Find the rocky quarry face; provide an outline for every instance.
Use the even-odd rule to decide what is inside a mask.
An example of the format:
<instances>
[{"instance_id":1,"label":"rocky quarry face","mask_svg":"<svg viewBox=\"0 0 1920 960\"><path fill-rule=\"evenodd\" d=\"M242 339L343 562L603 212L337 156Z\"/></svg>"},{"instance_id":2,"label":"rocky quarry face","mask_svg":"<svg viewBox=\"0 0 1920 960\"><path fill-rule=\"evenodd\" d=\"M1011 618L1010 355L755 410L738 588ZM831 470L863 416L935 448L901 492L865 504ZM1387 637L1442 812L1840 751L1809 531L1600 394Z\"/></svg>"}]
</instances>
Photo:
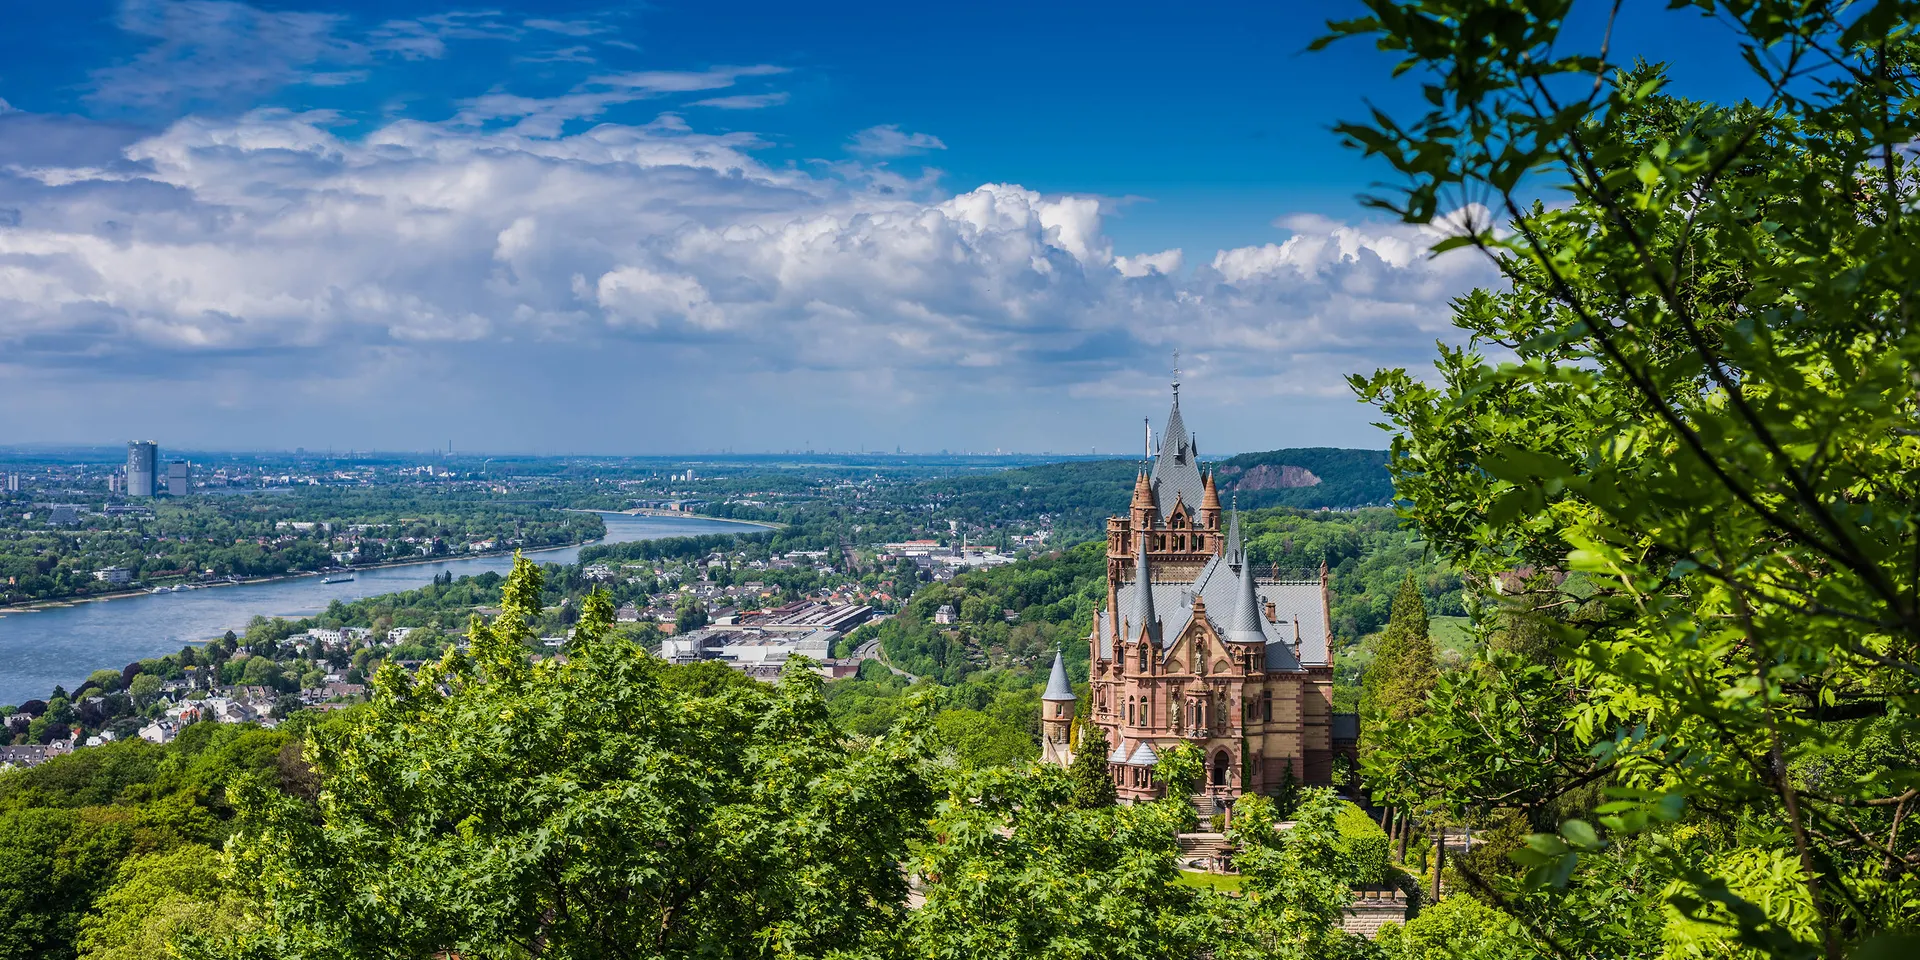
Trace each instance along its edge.
<instances>
[{"instance_id":1,"label":"rocky quarry face","mask_svg":"<svg viewBox=\"0 0 1920 960\"><path fill-rule=\"evenodd\" d=\"M1307 487L1321 484L1321 479L1310 471L1300 467L1288 465L1276 466L1267 463L1240 472L1231 482L1230 489L1251 491Z\"/></svg>"}]
</instances>

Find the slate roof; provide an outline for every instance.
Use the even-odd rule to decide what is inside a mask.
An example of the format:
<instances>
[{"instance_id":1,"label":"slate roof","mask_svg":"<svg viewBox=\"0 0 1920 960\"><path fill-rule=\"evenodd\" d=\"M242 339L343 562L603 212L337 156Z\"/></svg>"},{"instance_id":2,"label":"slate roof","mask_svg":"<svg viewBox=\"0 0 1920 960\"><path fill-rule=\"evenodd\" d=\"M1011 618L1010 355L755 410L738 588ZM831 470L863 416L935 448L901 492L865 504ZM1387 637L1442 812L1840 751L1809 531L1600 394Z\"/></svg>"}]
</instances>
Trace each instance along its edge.
<instances>
[{"instance_id":1,"label":"slate roof","mask_svg":"<svg viewBox=\"0 0 1920 960\"><path fill-rule=\"evenodd\" d=\"M1329 633L1320 581L1264 581L1255 577L1254 590L1259 610L1258 625L1266 645L1268 670L1298 670L1304 664L1323 665L1329 663ZM1162 582L1151 583L1151 602L1166 624L1166 636L1178 636L1190 622L1193 596L1201 596L1212 613L1217 633L1227 636L1226 618L1230 618L1240 602L1240 578L1231 566L1215 556L1208 563L1192 583ZM1137 602L1138 581L1121 584L1117 598L1120 609L1131 609ZM1113 657L1105 620L1097 616L1094 624L1100 632L1102 657ZM1266 602L1274 602L1277 622L1268 622L1263 612ZM1292 652L1297 620L1301 651L1297 659Z\"/></svg>"},{"instance_id":2,"label":"slate roof","mask_svg":"<svg viewBox=\"0 0 1920 960\"><path fill-rule=\"evenodd\" d=\"M1235 579L1235 598L1233 606L1219 622L1225 629L1221 632L1224 640L1236 643L1261 643L1265 641L1262 623L1264 616L1250 564L1241 564L1239 574Z\"/></svg>"},{"instance_id":3,"label":"slate roof","mask_svg":"<svg viewBox=\"0 0 1920 960\"><path fill-rule=\"evenodd\" d=\"M1150 589L1134 592L1134 602L1123 607L1130 612L1130 618L1126 625L1129 631L1128 640L1133 640L1144 628L1151 643L1157 648L1163 645L1160 624L1160 616L1156 611L1162 607L1155 603L1154 591ZM1135 570L1137 582L1152 584L1151 573L1146 534L1136 536L1137 545Z\"/></svg>"},{"instance_id":4,"label":"slate roof","mask_svg":"<svg viewBox=\"0 0 1920 960\"><path fill-rule=\"evenodd\" d=\"M1096 611L1093 624L1098 657L1111 660L1116 654L1113 639L1118 627L1126 628L1126 640L1135 639L1145 625L1155 646L1167 657L1165 636L1178 636L1191 620L1194 597L1203 598L1219 635L1233 642L1265 642L1265 667L1271 671L1298 671L1306 664L1320 666L1330 664L1330 635L1323 584L1318 580L1293 581L1259 580L1255 570L1243 570L1245 550L1236 506L1222 554L1211 558L1192 582L1153 581L1144 539L1136 533L1135 580L1117 586L1115 609L1122 623L1110 623L1107 610ZM1176 502L1184 502L1196 515L1205 497L1205 481L1198 464L1197 444L1184 425L1176 382L1172 406L1148 480L1157 511L1163 520ZM1269 622L1264 613L1268 602L1275 606L1275 621ZM1296 638L1300 645L1298 657L1293 651Z\"/></svg>"},{"instance_id":5,"label":"slate roof","mask_svg":"<svg viewBox=\"0 0 1920 960\"><path fill-rule=\"evenodd\" d=\"M1169 516L1176 502L1184 502L1190 516L1197 514L1203 501L1205 486L1199 467L1196 447L1182 420L1176 384L1173 403L1150 476L1155 505L1161 518Z\"/></svg>"},{"instance_id":6,"label":"slate roof","mask_svg":"<svg viewBox=\"0 0 1920 960\"><path fill-rule=\"evenodd\" d=\"M1041 699L1047 701L1073 701L1077 699L1068 681L1064 668L1062 651L1056 650L1056 656L1053 662L1048 683Z\"/></svg>"},{"instance_id":7,"label":"slate roof","mask_svg":"<svg viewBox=\"0 0 1920 960\"><path fill-rule=\"evenodd\" d=\"M1110 763L1121 764L1127 763L1127 755L1123 744L1116 746L1110 754L1108 759Z\"/></svg>"},{"instance_id":8,"label":"slate roof","mask_svg":"<svg viewBox=\"0 0 1920 960\"><path fill-rule=\"evenodd\" d=\"M1157 762L1157 757L1150 744L1142 742L1135 750L1131 756L1126 762L1131 765L1140 766L1151 766Z\"/></svg>"}]
</instances>

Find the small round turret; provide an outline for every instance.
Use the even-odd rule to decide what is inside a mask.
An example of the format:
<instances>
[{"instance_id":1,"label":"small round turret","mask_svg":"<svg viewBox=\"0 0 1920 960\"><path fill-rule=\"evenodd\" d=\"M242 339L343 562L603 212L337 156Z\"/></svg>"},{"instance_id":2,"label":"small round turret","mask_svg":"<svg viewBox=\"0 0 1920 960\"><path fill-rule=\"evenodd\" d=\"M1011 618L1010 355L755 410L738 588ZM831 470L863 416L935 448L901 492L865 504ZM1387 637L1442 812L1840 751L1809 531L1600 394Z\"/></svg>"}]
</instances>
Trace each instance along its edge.
<instances>
[{"instance_id":1,"label":"small round turret","mask_svg":"<svg viewBox=\"0 0 1920 960\"><path fill-rule=\"evenodd\" d=\"M1043 760L1064 765L1071 760L1071 732L1077 700L1065 673L1062 653L1057 649L1046 689L1042 696L1042 706Z\"/></svg>"}]
</instances>

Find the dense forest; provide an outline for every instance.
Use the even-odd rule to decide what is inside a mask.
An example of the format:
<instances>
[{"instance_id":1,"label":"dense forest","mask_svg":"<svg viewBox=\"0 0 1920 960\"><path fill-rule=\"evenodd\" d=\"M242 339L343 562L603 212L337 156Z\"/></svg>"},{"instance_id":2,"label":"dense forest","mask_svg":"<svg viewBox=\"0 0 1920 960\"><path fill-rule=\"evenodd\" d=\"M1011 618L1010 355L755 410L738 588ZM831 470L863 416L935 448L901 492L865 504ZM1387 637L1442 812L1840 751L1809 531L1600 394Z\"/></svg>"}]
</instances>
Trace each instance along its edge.
<instances>
[{"instance_id":1,"label":"dense forest","mask_svg":"<svg viewBox=\"0 0 1920 960\"><path fill-rule=\"evenodd\" d=\"M1063 536L1073 540L1100 535L1105 518L1124 512L1140 462L1133 460L1083 460L1023 467L989 473L930 478L876 490L871 499L907 511L936 509L941 516L989 526L1014 518L1046 516ZM1392 495L1391 479L1385 468L1386 451L1303 448L1240 455L1217 463L1223 497L1236 498L1243 508L1275 506L1346 509L1390 503ZM1291 467L1305 474L1288 474L1285 482L1307 485L1279 486L1282 467Z\"/></svg>"}]
</instances>

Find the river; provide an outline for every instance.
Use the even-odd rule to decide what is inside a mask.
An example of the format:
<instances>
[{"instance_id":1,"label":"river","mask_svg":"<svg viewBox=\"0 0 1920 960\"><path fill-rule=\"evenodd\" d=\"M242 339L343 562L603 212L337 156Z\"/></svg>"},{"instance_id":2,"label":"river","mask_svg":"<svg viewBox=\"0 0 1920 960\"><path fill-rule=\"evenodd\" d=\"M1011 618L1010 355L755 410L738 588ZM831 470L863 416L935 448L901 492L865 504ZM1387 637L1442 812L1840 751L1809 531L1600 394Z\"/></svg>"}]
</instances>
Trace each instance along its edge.
<instances>
[{"instance_id":1,"label":"river","mask_svg":"<svg viewBox=\"0 0 1920 960\"><path fill-rule=\"evenodd\" d=\"M178 651L186 643L216 638L230 629L240 632L254 615L289 618L316 614L336 599L347 601L422 587L449 570L457 577L509 570L512 556L476 557L358 571L354 583L323 584L314 576L81 603L70 606L0 614L0 705L47 697L57 684L71 690L94 671ZM602 514L608 533L599 544L721 533L751 533L765 529L745 524L696 518ZM540 563L572 563L578 558L580 546L530 552L528 557Z\"/></svg>"}]
</instances>

